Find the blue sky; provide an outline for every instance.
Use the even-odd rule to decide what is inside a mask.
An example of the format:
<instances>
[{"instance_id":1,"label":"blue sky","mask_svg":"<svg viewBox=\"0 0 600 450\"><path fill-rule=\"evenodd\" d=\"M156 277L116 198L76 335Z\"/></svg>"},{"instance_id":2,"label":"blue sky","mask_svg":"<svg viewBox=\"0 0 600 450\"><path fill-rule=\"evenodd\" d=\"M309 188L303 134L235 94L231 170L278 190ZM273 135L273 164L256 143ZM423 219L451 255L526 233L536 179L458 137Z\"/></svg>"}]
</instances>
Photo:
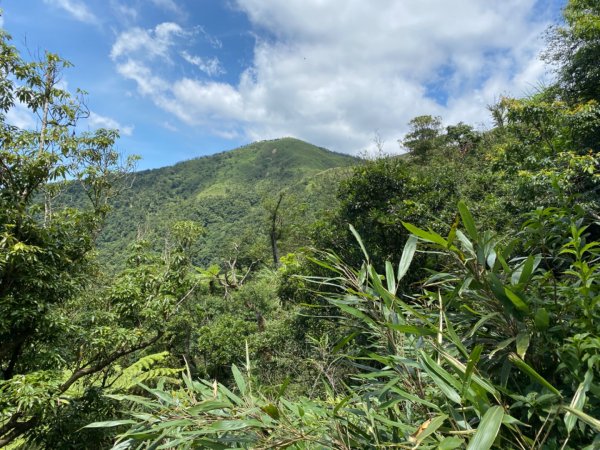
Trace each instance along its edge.
<instances>
[{"instance_id":1,"label":"blue sky","mask_svg":"<svg viewBox=\"0 0 600 450\"><path fill-rule=\"evenodd\" d=\"M486 107L503 95L524 96L552 78L537 56L544 45L542 33L550 25L559 21L563 0L374 0L222 0L0 0L3 15L1 22L19 49L34 54L49 50L71 61L75 66L64 73L64 84L70 91L78 87L87 91L90 116L81 128L116 127L122 132L118 147L122 152L142 155L139 168L157 167L236 147L255 140L292 136L341 152L359 153L373 149L376 134L385 143L384 150L394 153L411 117L422 114L440 115L446 124L464 121L484 128L489 121ZM8 117L19 126L35 126L17 107Z\"/></svg>"}]
</instances>

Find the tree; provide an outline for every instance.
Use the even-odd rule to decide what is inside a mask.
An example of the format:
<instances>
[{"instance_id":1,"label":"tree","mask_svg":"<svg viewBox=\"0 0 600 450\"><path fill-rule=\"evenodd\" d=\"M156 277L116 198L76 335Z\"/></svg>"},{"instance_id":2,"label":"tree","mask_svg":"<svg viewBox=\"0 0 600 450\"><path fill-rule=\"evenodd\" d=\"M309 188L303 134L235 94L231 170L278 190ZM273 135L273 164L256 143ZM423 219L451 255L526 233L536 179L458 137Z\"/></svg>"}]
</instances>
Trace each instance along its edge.
<instances>
[{"instance_id":1,"label":"tree","mask_svg":"<svg viewBox=\"0 0 600 450\"><path fill-rule=\"evenodd\" d=\"M282 202L284 198L284 192L280 192L273 202L265 205L265 208L268 212L269 226L269 239L271 247L274 267L278 267L280 263L279 260L280 258L278 245L278 241L281 237L282 233L282 223L283 219L280 210Z\"/></svg>"},{"instance_id":2,"label":"tree","mask_svg":"<svg viewBox=\"0 0 600 450\"><path fill-rule=\"evenodd\" d=\"M136 312L128 315L124 304L131 308L133 298L129 295L120 305L118 295L108 295L96 276L97 270L93 258L94 242L109 208L109 201L133 167L133 158L120 165L120 155L112 148L119 132L108 130L77 134L75 125L88 114L80 91L76 97L59 88L61 71L71 65L53 53L46 53L40 61L26 62L10 44L10 37L2 32L0 38L0 446L7 445L21 436L42 431L47 420L63 413L70 402L84 397L89 388L105 385L111 378L111 367L124 357L149 347L164 335L166 319L189 288L185 277L187 260L177 257L181 252L179 248L170 255L169 262L153 280L134 278L137 288L125 277L113 289L122 292L125 284L138 294ZM86 207L76 208L53 205L65 183L80 183L90 201ZM7 122L7 112L18 104L26 108L38 120L38 130L19 129Z\"/></svg>"},{"instance_id":3,"label":"tree","mask_svg":"<svg viewBox=\"0 0 600 450\"><path fill-rule=\"evenodd\" d=\"M409 130L401 144L412 154L423 162L440 144L441 129L441 117L428 115L414 117L409 123Z\"/></svg>"},{"instance_id":4,"label":"tree","mask_svg":"<svg viewBox=\"0 0 600 450\"><path fill-rule=\"evenodd\" d=\"M262 189L261 198L262 198L261 205L264 212L270 249L274 267L279 267L282 247L289 246L292 241L294 247L299 247L302 240L298 234L302 233L305 224L303 220L307 214L305 210L306 206L294 191L294 189L300 189L299 183L285 189L281 189L273 184L269 183Z\"/></svg>"},{"instance_id":5,"label":"tree","mask_svg":"<svg viewBox=\"0 0 600 450\"><path fill-rule=\"evenodd\" d=\"M473 127L462 122L457 123L459 124L446 126L446 137L445 135L446 142L456 148L463 156L472 151L481 139L480 133L476 132Z\"/></svg>"},{"instance_id":6,"label":"tree","mask_svg":"<svg viewBox=\"0 0 600 450\"><path fill-rule=\"evenodd\" d=\"M335 285L339 292L322 292L330 303L340 307L340 326L348 334L336 344L337 359L350 359L358 371L343 387L344 391L336 396L331 385L327 398L283 398L286 385L269 395L256 383L252 361L247 361L244 373L232 365L234 382L229 388L208 380L194 381L185 374L179 392L160 388L149 390L149 398L121 398L135 402L137 410L131 410L131 420L94 424L90 427L127 425L131 428L119 437L114 448L196 447L273 448L372 448L374 443L387 448L466 448L482 450L512 448L595 449L600 430L598 393L599 385L598 291L600 287L599 242L589 241L582 216L567 210L536 211L531 218L541 226L552 225L548 233L562 241L554 250L559 265L546 269L535 237L527 242L522 254L515 253L515 245L488 231L479 231L465 203L458 205L460 219L446 236L405 224L412 235L396 268L388 261L384 275L376 271L360 238L356 236L366 260L359 267L349 266L334 253L322 252L319 263L331 272L327 278L311 278L315 286ZM397 295L417 251L443 253L447 264L443 272L432 270L423 289L409 296ZM521 231L526 235L532 223L528 220ZM564 219L556 228L555 214Z\"/></svg>"},{"instance_id":7,"label":"tree","mask_svg":"<svg viewBox=\"0 0 600 450\"><path fill-rule=\"evenodd\" d=\"M600 68L598 64L600 57L600 4L595 0L570 0L564 9L564 15L566 26L558 26L551 29L549 35L549 45L543 57L546 61L555 65L559 76L558 85L564 97L571 102L584 102L590 100L600 101Z\"/></svg>"}]
</instances>

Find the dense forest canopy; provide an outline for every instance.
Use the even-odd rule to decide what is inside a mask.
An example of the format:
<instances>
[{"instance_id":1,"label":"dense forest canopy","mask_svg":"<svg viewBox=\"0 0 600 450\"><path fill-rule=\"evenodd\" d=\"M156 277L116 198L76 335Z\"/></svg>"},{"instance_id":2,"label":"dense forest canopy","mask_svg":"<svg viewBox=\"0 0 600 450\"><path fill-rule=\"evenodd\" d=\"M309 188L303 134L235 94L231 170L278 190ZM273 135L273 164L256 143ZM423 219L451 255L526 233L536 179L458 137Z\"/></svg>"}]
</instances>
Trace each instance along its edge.
<instances>
[{"instance_id":1,"label":"dense forest canopy","mask_svg":"<svg viewBox=\"0 0 600 450\"><path fill-rule=\"evenodd\" d=\"M62 90L58 81L70 64L51 52L33 63L22 58L3 31L0 38L0 447L69 449L216 448L596 449L600 446L600 83L600 6L594 0L570 0L564 10L565 24L549 30L545 60L556 73L556 81L525 98L502 98L489 108L495 125L484 132L464 122L443 126L442 118L430 115L415 116L401 144L407 153L358 161L291 138L256 143L237 150L157 170L133 173L134 159L122 163L114 148L117 132L77 133L76 122L87 114L83 98ZM7 113L18 101L41 119L39 130L20 129L7 122Z\"/></svg>"}]
</instances>

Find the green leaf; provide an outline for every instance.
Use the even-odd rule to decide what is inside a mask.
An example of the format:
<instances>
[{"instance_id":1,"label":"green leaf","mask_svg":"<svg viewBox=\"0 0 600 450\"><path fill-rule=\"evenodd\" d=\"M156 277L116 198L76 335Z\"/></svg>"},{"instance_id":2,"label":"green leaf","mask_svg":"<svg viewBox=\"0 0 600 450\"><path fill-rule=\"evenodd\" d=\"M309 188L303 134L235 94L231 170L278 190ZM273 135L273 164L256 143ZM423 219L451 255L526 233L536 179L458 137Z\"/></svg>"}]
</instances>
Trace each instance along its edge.
<instances>
[{"instance_id":1,"label":"green leaf","mask_svg":"<svg viewBox=\"0 0 600 450\"><path fill-rule=\"evenodd\" d=\"M291 381L291 380L290 376L287 376L283 382L281 386L278 391L277 395L276 400L279 400L284 394Z\"/></svg>"},{"instance_id":2,"label":"green leaf","mask_svg":"<svg viewBox=\"0 0 600 450\"><path fill-rule=\"evenodd\" d=\"M458 437L453 436L451 437L447 437L442 440L439 445L437 449L440 450L451 450L462 447L463 443L464 445L464 440Z\"/></svg>"},{"instance_id":3,"label":"green leaf","mask_svg":"<svg viewBox=\"0 0 600 450\"><path fill-rule=\"evenodd\" d=\"M394 386L390 390L395 393L399 397L407 400L411 402L421 404L425 406L434 410L440 410L439 406L424 399L418 396L409 393L404 390Z\"/></svg>"},{"instance_id":4,"label":"green leaf","mask_svg":"<svg viewBox=\"0 0 600 450\"><path fill-rule=\"evenodd\" d=\"M421 353L422 361L423 362L422 367L432 380L447 398L458 404L462 404L462 399L456 389L460 388L457 381L446 371L434 361L432 360L423 353Z\"/></svg>"},{"instance_id":5,"label":"green leaf","mask_svg":"<svg viewBox=\"0 0 600 450\"><path fill-rule=\"evenodd\" d=\"M562 408L572 414L576 416L581 420L596 430L596 432L600 432L600 420L597 419L587 414L580 410L573 408L569 406L563 406Z\"/></svg>"},{"instance_id":6,"label":"green leaf","mask_svg":"<svg viewBox=\"0 0 600 450\"><path fill-rule=\"evenodd\" d=\"M469 332L467 337L472 337L477 331L477 330L487 322L492 319L496 317L500 316L500 314L496 312L493 312L486 315L479 319Z\"/></svg>"},{"instance_id":7,"label":"green leaf","mask_svg":"<svg viewBox=\"0 0 600 450\"><path fill-rule=\"evenodd\" d=\"M206 400L190 408L188 412L193 415L214 410L217 409L221 409L230 408L231 404L226 402L215 400Z\"/></svg>"},{"instance_id":8,"label":"green leaf","mask_svg":"<svg viewBox=\"0 0 600 450\"><path fill-rule=\"evenodd\" d=\"M344 398L335 406L333 411L333 415L336 416L339 410L353 398L353 397L352 393Z\"/></svg>"},{"instance_id":9,"label":"green leaf","mask_svg":"<svg viewBox=\"0 0 600 450\"><path fill-rule=\"evenodd\" d=\"M361 311L354 307L340 301L335 300L331 300L331 303L335 305L343 311L366 322L370 324L375 324L372 318L371 318Z\"/></svg>"},{"instance_id":10,"label":"green leaf","mask_svg":"<svg viewBox=\"0 0 600 450\"><path fill-rule=\"evenodd\" d=\"M516 341L516 337L512 337L500 342L488 356L489 359L493 358L496 353L503 350L507 347L513 342Z\"/></svg>"},{"instance_id":11,"label":"green leaf","mask_svg":"<svg viewBox=\"0 0 600 450\"><path fill-rule=\"evenodd\" d=\"M153 425L153 430L158 430L166 428L170 428L185 427L194 425L197 423L191 419L179 419L177 420L170 420L161 422L157 424Z\"/></svg>"},{"instance_id":12,"label":"green leaf","mask_svg":"<svg viewBox=\"0 0 600 450\"><path fill-rule=\"evenodd\" d=\"M395 295L396 293L396 282L394 274L394 272L392 264L388 261L387 260L385 264L386 272L387 290L391 293Z\"/></svg>"},{"instance_id":13,"label":"green leaf","mask_svg":"<svg viewBox=\"0 0 600 450\"><path fill-rule=\"evenodd\" d=\"M414 439L414 443L417 445L421 443L424 439L434 433L444 422L448 416L444 414L442 414L429 420L420 426L417 432L413 435L411 440Z\"/></svg>"},{"instance_id":14,"label":"green leaf","mask_svg":"<svg viewBox=\"0 0 600 450\"><path fill-rule=\"evenodd\" d=\"M504 286L496 274L491 271L488 275L488 280L492 291L494 295L502 304L507 311L511 312L516 308L506 294L506 290Z\"/></svg>"},{"instance_id":15,"label":"green leaf","mask_svg":"<svg viewBox=\"0 0 600 450\"><path fill-rule=\"evenodd\" d=\"M474 241L478 241L479 237L475 224L474 220L470 212L465 203L462 200L458 202L458 207L461 218L466 230L469 237Z\"/></svg>"},{"instance_id":16,"label":"green leaf","mask_svg":"<svg viewBox=\"0 0 600 450\"><path fill-rule=\"evenodd\" d=\"M487 450L492 446L498 434L504 414L504 409L500 406L493 406L486 411L479 425L475 434L470 441L467 450Z\"/></svg>"},{"instance_id":17,"label":"green leaf","mask_svg":"<svg viewBox=\"0 0 600 450\"><path fill-rule=\"evenodd\" d=\"M474 348L469 357L465 371L463 387L462 391L464 396L465 389L470 385L471 377L476 366L479 361L480 357L483 350L483 345L479 344Z\"/></svg>"},{"instance_id":18,"label":"green leaf","mask_svg":"<svg viewBox=\"0 0 600 450\"><path fill-rule=\"evenodd\" d=\"M405 276L409 268L415 253L417 245L417 239L414 235L410 235L405 245L398 268L397 274L397 278L398 282Z\"/></svg>"},{"instance_id":19,"label":"green leaf","mask_svg":"<svg viewBox=\"0 0 600 450\"><path fill-rule=\"evenodd\" d=\"M411 224L404 222L402 222L403 225L409 232L425 241L435 243L440 245L447 249L448 243L443 237L436 233L432 231L425 231Z\"/></svg>"},{"instance_id":20,"label":"green leaf","mask_svg":"<svg viewBox=\"0 0 600 450\"><path fill-rule=\"evenodd\" d=\"M83 427L84 428L105 428L114 427L122 425L130 425L138 423L134 420L128 419L125 420L118 420L110 421L96 422L89 424Z\"/></svg>"},{"instance_id":21,"label":"green leaf","mask_svg":"<svg viewBox=\"0 0 600 450\"><path fill-rule=\"evenodd\" d=\"M220 384L218 386L219 391L221 391L232 401L237 405L241 405L244 403L242 399L234 394L226 387Z\"/></svg>"},{"instance_id":22,"label":"green leaf","mask_svg":"<svg viewBox=\"0 0 600 450\"><path fill-rule=\"evenodd\" d=\"M537 382L551 391L557 395L562 397L561 393L544 378L538 373L515 353L510 353L508 356L509 361L519 368L523 372L528 375L531 379Z\"/></svg>"},{"instance_id":23,"label":"green leaf","mask_svg":"<svg viewBox=\"0 0 600 450\"><path fill-rule=\"evenodd\" d=\"M450 246L453 244L456 238L456 233L460 222L460 218L459 214L456 214L455 217L454 221L452 225L448 234L447 240Z\"/></svg>"},{"instance_id":24,"label":"green leaf","mask_svg":"<svg viewBox=\"0 0 600 450\"><path fill-rule=\"evenodd\" d=\"M338 352L343 348L352 340L361 333L357 332L354 332L347 336L346 336L338 341L335 345L332 350L333 354Z\"/></svg>"},{"instance_id":25,"label":"green leaf","mask_svg":"<svg viewBox=\"0 0 600 450\"><path fill-rule=\"evenodd\" d=\"M354 227L350 224L349 223L349 227L351 231L359 245L365 257L365 261L369 261L369 256L359 234Z\"/></svg>"},{"instance_id":26,"label":"green leaf","mask_svg":"<svg viewBox=\"0 0 600 450\"><path fill-rule=\"evenodd\" d=\"M586 402L586 392L588 391L592 381L593 381L593 371L589 368L585 375L584 379L579 385L577 390L574 395L569 407L575 410L582 411L583 408ZM564 419L567 430L570 433L574 427L577 419L576 415L568 411Z\"/></svg>"},{"instance_id":27,"label":"green leaf","mask_svg":"<svg viewBox=\"0 0 600 450\"><path fill-rule=\"evenodd\" d=\"M456 235L459 241L461 242L464 249L472 258L476 257L476 253L473 244L468 238L461 230L457 230Z\"/></svg>"},{"instance_id":28,"label":"green leaf","mask_svg":"<svg viewBox=\"0 0 600 450\"><path fill-rule=\"evenodd\" d=\"M446 352L442 350L438 350L443 358L462 376L463 380L466 379L467 373L467 367L462 362ZM498 396L498 392L491 384L472 372L470 376L473 382L478 386L489 393L496 397ZM463 392L464 390L464 382L463 384Z\"/></svg>"},{"instance_id":29,"label":"green leaf","mask_svg":"<svg viewBox=\"0 0 600 450\"><path fill-rule=\"evenodd\" d=\"M522 332L517 335L516 340L516 346L517 354L522 358L524 358L530 343L530 337L529 333L525 332Z\"/></svg>"},{"instance_id":30,"label":"green leaf","mask_svg":"<svg viewBox=\"0 0 600 450\"><path fill-rule=\"evenodd\" d=\"M545 308L541 308L536 311L534 319L535 326L538 331L545 331L549 326L549 315L546 309Z\"/></svg>"},{"instance_id":31,"label":"green leaf","mask_svg":"<svg viewBox=\"0 0 600 450\"><path fill-rule=\"evenodd\" d=\"M232 372L237 386L239 390L242 395L246 393L246 384L243 376L235 364L234 363L231 367Z\"/></svg>"},{"instance_id":32,"label":"green leaf","mask_svg":"<svg viewBox=\"0 0 600 450\"><path fill-rule=\"evenodd\" d=\"M262 428L263 424L257 420L253 419L249 419L245 420L225 420L219 421L212 423L209 427L204 430L214 432L223 431L234 431L243 429L248 428L253 428L255 427Z\"/></svg>"},{"instance_id":33,"label":"green leaf","mask_svg":"<svg viewBox=\"0 0 600 450\"><path fill-rule=\"evenodd\" d=\"M381 297L385 304L388 308L392 308L393 302L394 304L395 296L388 291L382 284L381 279L379 275L373 266L369 265L368 269L371 281L372 281L372 286L380 297Z\"/></svg>"},{"instance_id":34,"label":"green leaf","mask_svg":"<svg viewBox=\"0 0 600 450\"><path fill-rule=\"evenodd\" d=\"M518 311L526 313L530 310L523 296L522 296L514 292L507 287L505 287L504 292L508 298Z\"/></svg>"},{"instance_id":35,"label":"green leaf","mask_svg":"<svg viewBox=\"0 0 600 450\"><path fill-rule=\"evenodd\" d=\"M511 280L513 284L524 284L529 282L534 271L537 267L541 261L541 255L530 255L517 269L512 275Z\"/></svg>"}]
</instances>

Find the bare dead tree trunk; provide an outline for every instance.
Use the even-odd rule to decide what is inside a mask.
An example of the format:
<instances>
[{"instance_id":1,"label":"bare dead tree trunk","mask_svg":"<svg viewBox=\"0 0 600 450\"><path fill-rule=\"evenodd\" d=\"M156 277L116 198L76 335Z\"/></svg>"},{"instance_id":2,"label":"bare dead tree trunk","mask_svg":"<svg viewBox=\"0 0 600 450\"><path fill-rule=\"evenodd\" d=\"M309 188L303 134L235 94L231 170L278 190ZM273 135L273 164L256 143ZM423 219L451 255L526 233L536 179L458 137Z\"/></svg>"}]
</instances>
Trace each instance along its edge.
<instances>
[{"instance_id":1,"label":"bare dead tree trunk","mask_svg":"<svg viewBox=\"0 0 600 450\"><path fill-rule=\"evenodd\" d=\"M279 236L280 230L278 226L279 218L279 210L285 193L280 193L278 200L271 214L271 226L269 235L270 237L270 244L271 244L273 260L275 267L279 267L280 263L279 250L278 251L277 241Z\"/></svg>"}]
</instances>

